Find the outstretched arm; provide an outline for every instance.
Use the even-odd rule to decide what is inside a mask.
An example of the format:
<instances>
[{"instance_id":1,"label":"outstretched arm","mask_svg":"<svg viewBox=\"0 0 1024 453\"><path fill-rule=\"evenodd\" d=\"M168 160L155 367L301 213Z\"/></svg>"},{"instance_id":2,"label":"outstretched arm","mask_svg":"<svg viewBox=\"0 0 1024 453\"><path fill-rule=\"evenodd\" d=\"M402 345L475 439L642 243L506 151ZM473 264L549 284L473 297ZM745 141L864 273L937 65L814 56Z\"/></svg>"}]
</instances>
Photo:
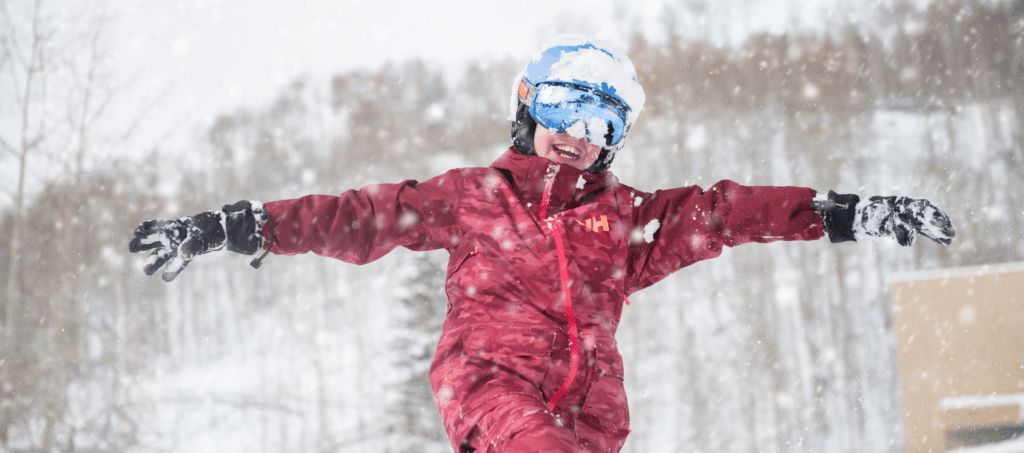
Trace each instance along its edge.
<instances>
[{"instance_id":1,"label":"outstretched arm","mask_svg":"<svg viewBox=\"0 0 1024 453\"><path fill-rule=\"evenodd\" d=\"M462 177L458 170L454 170L422 183L411 180L396 184L377 184L346 192L338 196L316 195L265 203L265 208L271 217L276 239L271 249L271 253L287 255L313 253L357 264L372 262L399 246L419 251L446 248L457 240L456 211L462 190ZM269 236L269 225L264 232L264 236Z\"/></svg>"},{"instance_id":2,"label":"outstretched arm","mask_svg":"<svg viewBox=\"0 0 1024 453\"><path fill-rule=\"evenodd\" d=\"M243 201L212 211L174 220L151 220L143 222L136 230L128 248L132 252L152 251L143 269L148 276L162 269L162 278L169 283L197 256L224 249L251 255L261 250L288 255L314 253L358 264L372 262L400 245L415 250L429 250L447 247L457 240L456 210L463 180L457 169L422 183L410 180L397 184L380 184L349 191L337 196L316 195L265 203ZM259 267L262 256L252 262L253 267Z\"/></svg>"},{"instance_id":3,"label":"outstretched arm","mask_svg":"<svg viewBox=\"0 0 1024 453\"><path fill-rule=\"evenodd\" d=\"M776 241L815 240L824 236L821 218L811 206L816 193L813 189L793 187L746 186L727 180L715 184L705 191L697 186L660 191L644 196L634 212L634 226L649 234L636 234L631 248L629 261L631 278L627 288L627 294L649 286L676 271L699 261L719 256L724 248L751 242L763 243Z\"/></svg>"},{"instance_id":4,"label":"outstretched arm","mask_svg":"<svg viewBox=\"0 0 1024 453\"><path fill-rule=\"evenodd\" d=\"M721 181L705 191L697 187L683 188L661 191L643 197L634 214L637 230L647 234L635 234L629 262L632 277L627 288L627 294L649 286L677 270L699 261L719 256L724 248L752 242L815 240L827 234L832 242L855 241L868 237L891 238L905 246L912 245L918 233L943 245L950 245L955 232L949 217L930 201L903 197L872 197L863 201L856 195L841 195L831 191L826 198L811 189L794 187L753 187L740 185L730 181Z\"/></svg>"}]
</instances>

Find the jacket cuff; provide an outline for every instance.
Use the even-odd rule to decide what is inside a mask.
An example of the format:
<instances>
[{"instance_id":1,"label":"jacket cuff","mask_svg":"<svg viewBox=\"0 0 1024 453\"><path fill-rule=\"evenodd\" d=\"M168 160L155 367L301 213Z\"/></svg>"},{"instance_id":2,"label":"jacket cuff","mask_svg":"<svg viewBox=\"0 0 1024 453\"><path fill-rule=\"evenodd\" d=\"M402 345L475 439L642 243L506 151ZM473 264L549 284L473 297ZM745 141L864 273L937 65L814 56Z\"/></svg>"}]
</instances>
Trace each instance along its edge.
<instances>
[{"instance_id":1,"label":"jacket cuff","mask_svg":"<svg viewBox=\"0 0 1024 453\"><path fill-rule=\"evenodd\" d=\"M831 242L835 243L851 241L856 241L854 226L857 203L861 200L857 194L838 194L833 191L829 191L827 199L817 199L812 204L813 208L822 218L823 228L828 235Z\"/></svg>"},{"instance_id":2,"label":"jacket cuff","mask_svg":"<svg viewBox=\"0 0 1024 453\"><path fill-rule=\"evenodd\" d=\"M224 227L227 237L227 250L248 255L252 255L265 248L269 242L263 232L265 224L269 223L269 215L263 208L262 203L250 200L243 200L231 205L225 205L222 209L224 216Z\"/></svg>"}]
</instances>

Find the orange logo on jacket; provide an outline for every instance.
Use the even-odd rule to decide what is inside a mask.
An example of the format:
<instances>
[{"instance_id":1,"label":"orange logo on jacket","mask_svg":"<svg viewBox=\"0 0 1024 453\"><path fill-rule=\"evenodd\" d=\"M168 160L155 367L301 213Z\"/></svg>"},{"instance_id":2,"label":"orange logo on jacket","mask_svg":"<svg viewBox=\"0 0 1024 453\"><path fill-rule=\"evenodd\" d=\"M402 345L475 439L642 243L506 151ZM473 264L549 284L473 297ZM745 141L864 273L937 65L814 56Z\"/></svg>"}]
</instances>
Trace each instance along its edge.
<instances>
[{"instance_id":1,"label":"orange logo on jacket","mask_svg":"<svg viewBox=\"0 0 1024 453\"><path fill-rule=\"evenodd\" d=\"M599 219L597 216L595 216L585 222L577 219L577 223L594 232L602 232L600 231L609 232L610 230L609 223L606 215L601 215Z\"/></svg>"}]
</instances>

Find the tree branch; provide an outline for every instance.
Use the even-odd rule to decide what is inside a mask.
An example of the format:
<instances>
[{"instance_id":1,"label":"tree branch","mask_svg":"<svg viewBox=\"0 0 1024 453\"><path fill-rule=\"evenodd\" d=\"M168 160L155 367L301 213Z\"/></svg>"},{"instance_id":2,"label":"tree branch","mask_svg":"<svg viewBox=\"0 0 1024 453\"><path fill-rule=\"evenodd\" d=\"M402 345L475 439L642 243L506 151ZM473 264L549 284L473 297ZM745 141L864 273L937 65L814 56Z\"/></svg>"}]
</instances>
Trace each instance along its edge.
<instances>
[{"instance_id":1,"label":"tree branch","mask_svg":"<svg viewBox=\"0 0 1024 453\"><path fill-rule=\"evenodd\" d=\"M0 137L0 150L5 151L12 156L16 156L17 152L15 148L8 143L3 137Z\"/></svg>"}]
</instances>

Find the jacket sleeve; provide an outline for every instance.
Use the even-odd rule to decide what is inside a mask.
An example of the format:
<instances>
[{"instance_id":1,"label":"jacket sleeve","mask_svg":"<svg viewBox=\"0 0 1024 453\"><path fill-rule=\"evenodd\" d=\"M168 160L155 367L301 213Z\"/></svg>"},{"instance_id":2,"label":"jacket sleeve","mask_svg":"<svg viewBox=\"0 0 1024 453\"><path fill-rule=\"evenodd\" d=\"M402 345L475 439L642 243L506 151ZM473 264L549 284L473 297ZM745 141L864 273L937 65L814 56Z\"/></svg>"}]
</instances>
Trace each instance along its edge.
<instances>
[{"instance_id":1,"label":"jacket sleeve","mask_svg":"<svg viewBox=\"0 0 1024 453\"><path fill-rule=\"evenodd\" d=\"M463 179L460 170L453 170L422 183L410 180L395 184L376 184L343 193L339 196L311 195L295 199L270 202L263 204L272 219L263 229L265 239L270 237L271 225L275 240L271 249L272 253L286 255L312 253L356 264L364 264L377 260L398 246L418 251L450 247L458 239L456 215Z\"/></svg>"},{"instance_id":2,"label":"jacket sleeve","mask_svg":"<svg viewBox=\"0 0 1024 453\"><path fill-rule=\"evenodd\" d=\"M726 245L730 247L751 242L765 243L782 240L816 240L824 235L821 218L812 208L812 201L816 193L813 189L793 187L748 187L727 180L719 182L705 191L697 186L660 191L640 197L633 215L635 228L632 236L628 264L630 273L626 290L629 294L654 284L677 270L703 260L718 257Z\"/></svg>"}]
</instances>

